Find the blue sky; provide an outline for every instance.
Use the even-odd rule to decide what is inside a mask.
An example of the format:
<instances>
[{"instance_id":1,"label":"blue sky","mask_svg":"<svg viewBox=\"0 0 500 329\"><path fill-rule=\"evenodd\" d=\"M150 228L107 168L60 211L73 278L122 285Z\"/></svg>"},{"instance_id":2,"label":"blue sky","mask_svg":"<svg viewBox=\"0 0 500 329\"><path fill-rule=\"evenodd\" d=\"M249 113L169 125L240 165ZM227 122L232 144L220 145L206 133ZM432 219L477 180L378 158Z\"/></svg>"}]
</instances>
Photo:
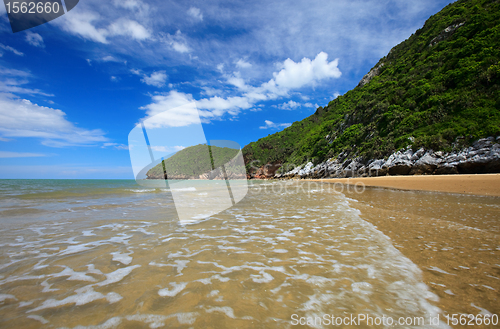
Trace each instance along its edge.
<instances>
[{"instance_id":1,"label":"blue sky","mask_svg":"<svg viewBox=\"0 0 500 329\"><path fill-rule=\"evenodd\" d=\"M44 25L13 34L10 28L4 6L0 6L0 178L133 178L128 148L128 134L138 122L174 107L194 102L199 110L207 140L232 140L244 145L280 130L295 121L305 118L337 96L355 87L361 78L394 46L407 38L424 24L425 20L453 1L420 0L416 1L399 0L262 1L203 1L81 0L71 12ZM179 118L174 116L169 119L175 123Z\"/></svg>"}]
</instances>

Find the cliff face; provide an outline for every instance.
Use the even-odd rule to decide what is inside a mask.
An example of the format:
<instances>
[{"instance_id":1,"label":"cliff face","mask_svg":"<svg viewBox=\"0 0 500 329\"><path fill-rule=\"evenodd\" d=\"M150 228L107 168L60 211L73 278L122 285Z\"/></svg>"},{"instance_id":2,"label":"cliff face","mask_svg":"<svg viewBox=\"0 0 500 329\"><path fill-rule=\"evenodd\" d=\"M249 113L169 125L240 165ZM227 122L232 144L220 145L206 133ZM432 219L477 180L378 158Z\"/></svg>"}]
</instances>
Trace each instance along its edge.
<instances>
[{"instance_id":1,"label":"cliff face","mask_svg":"<svg viewBox=\"0 0 500 329\"><path fill-rule=\"evenodd\" d=\"M371 160L386 160L401 149L404 154L409 146L413 153L421 149L449 154L457 154L470 147L479 139L500 135L500 2L493 0L467 0L450 4L437 14L429 18L425 25L408 39L395 47L364 76L357 87L332 101L325 107L318 108L315 114L279 132L245 146L243 152L249 174L256 176L266 175L266 165L274 167L280 163L284 169L277 169L280 174L291 171L291 168L311 162L314 167L331 159L346 158L341 162L363 158L364 166Z\"/></svg>"}]
</instances>

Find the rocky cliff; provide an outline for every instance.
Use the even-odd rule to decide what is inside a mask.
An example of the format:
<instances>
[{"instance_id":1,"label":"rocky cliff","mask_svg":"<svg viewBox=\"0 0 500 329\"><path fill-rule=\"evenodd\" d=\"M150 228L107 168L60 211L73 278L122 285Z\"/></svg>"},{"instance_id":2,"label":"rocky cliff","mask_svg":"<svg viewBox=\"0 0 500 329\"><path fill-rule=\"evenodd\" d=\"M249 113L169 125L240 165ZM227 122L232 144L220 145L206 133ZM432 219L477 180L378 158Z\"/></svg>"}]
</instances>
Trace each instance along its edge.
<instances>
[{"instance_id":1,"label":"rocky cliff","mask_svg":"<svg viewBox=\"0 0 500 329\"><path fill-rule=\"evenodd\" d=\"M392 154L386 159L375 159L367 160L360 157L352 158L346 153L341 153L338 157L330 159L315 166L311 162L284 173L265 177L282 179L299 178L335 178L358 177L370 177L390 175L455 174L500 173L500 136L496 138L490 137L476 141L472 146L459 151L447 153L440 151L427 150L423 148L414 151L409 147Z\"/></svg>"}]
</instances>

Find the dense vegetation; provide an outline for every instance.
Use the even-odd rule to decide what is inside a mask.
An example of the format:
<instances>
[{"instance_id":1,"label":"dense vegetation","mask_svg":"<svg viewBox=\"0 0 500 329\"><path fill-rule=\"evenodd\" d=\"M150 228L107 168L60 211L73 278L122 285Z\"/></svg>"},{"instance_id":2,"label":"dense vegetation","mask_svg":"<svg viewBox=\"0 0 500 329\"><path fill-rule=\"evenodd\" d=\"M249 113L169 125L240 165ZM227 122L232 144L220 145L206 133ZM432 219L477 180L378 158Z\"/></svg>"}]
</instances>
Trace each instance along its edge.
<instances>
[{"instance_id":1,"label":"dense vegetation","mask_svg":"<svg viewBox=\"0 0 500 329\"><path fill-rule=\"evenodd\" d=\"M205 144L198 145L189 147L182 150L157 165L148 171L147 176L154 177L163 177L164 170L163 167L164 165L169 178L181 175L191 176L192 177L207 173L225 164L234 158L240 150L225 147L209 146Z\"/></svg>"},{"instance_id":2,"label":"dense vegetation","mask_svg":"<svg viewBox=\"0 0 500 329\"><path fill-rule=\"evenodd\" d=\"M500 135L500 0L462 0L449 5L437 14L429 18L423 27L405 41L394 47L386 57L382 58L370 72L371 80L364 78L357 87L332 101L325 108L319 107L315 114L279 132L249 144L242 150L248 167L253 160L258 160L261 164L272 163L301 164L309 160L315 163L334 157L344 150L354 156L362 156L366 159L380 158L408 145L446 151L467 146L477 138Z\"/></svg>"}]
</instances>

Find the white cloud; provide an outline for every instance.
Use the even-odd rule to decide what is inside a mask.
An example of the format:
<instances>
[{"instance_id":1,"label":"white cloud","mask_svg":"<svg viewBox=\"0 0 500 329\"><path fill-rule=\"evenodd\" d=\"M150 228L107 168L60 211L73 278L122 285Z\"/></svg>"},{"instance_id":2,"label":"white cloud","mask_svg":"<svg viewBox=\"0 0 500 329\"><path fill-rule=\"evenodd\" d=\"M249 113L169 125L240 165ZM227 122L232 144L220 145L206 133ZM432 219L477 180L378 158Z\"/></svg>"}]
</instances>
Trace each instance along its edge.
<instances>
[{"instance_id":1,"label":"white cloud","mask_svg":"<svg viewBox=\"0 0 500 329\"><path fill-rule=\"evenodd\" d=\"M47 156L46 154L34 153L18 152L0 151L0 158L15 158L34 157L43 157Z\"/></svg>"},{"instance_id":2,"label":"white cloud","mask_svg":"<svg viewBox=\"0 0 500 329\"><path fill-rule=\"evenodd\" d=\"M274 73L274 80L277 86L288 89L300 88L307 85L311 85L321 80L328 78L340 78L341 74L340 70L338 68L338 58L331 62L328 62L328 55L324 52L320 52L313 61L307 58L303 58L300 63L296 63L290 59L284 60L283 67L278 73Z\"/></svg>"},{"instance_id":3,"label":"white cloud","mask_svg":"<svg viewBox=\"0 0 500 329\"><path fill-rule=\"evenodd\" d=\"M235 63L237 67L242 68L248 68L252 67L252 64L249 63L242 59L240 59Z\"/></svg>"},{"instance_id":4,"label":"white cloud","mask_svg":"<svg viewBox=\"0 0 500 329\"><path fill-rule=\"evenodd\" d=\"M146 120L155 117L154 120L145 121L146 128L173 127L180 127L200 122L198 111L193 107L184 108L183 105L187 105L193 102L193 99L191 95L178 92L174 90L164 95L152 95L152 103L145 106L141 107L142 110L146 110L146 117L142 120Z\"/></svg>"},{"instance_id":5,"label":"white cloud","mask_svg":"<svg viewBox=\"0 0 500 329\"><path fill-rule=\"evenodd\" d=\"M122 61L110 55L103 57L101 60L105 62L122 62Z\"/></svg>"},{"instance_id":6,"label":"white cloud","mask_svg":"<svg viewBox=\"0 0 500 329\"><path fill-rule=\"evenodd\" d=\"M119 19L113 23L108 27L109 35L114 36L127 36L137 40L144 40L150 38L151 34L146 28L137 22L133 20L127 19Z\"/></svg>"},{"instance_id":7,"label":"white cloud","mask_svg":"<svg viewBox=\"0 0 500 329\"><path fill-rule=\"evenodd\" d=\"M157 72L153 72L150 76L144 75L141 81L146 84L158 87L162 87L164 86L167 79L167 74L163 71L159 71Z\"/></svg>"},{"instance_id":8,"label":"white cloud","mask_svg":"<svg viewBox=\"0 0 500 329\"><path fill-rule=\"evenodd\" d=\"M136 21L124 18L120 18L115 21L106 27L95 27L96 23L102 21L101 17L99 14L89 11L72 11L56 22L66 31L73 34L78 35L86 39L105 44L109 43L107 37L120 36L130 37L133 39L140 41L150 38L151 34L145 27Z\"/></svg>"},{"instance_id":9,"label":"white cloud","mask_svg":"<svg viewBox=\"0 0 500 329\"><path fill-rule=\"evenodd\" d=\"M141 71L142 70L135 69L131 69L130 72L135 75L142 76L141 82L145 83L145 84L154 86L158 87L162 87L165 86L166 81L168 77L165 71L164 70L160 71L156 71L152 73L149 76Z\"/></svg>"},{"instance_id":10,"label":"white cloud","mask_svg":"<svg viewBox=\"0 0 500 329\"><path fill-rule=\"evenodd\" d=\"M61 18L55 21L57 24L61 25L62 29L73 34L78 35L86 39L101 43L108 43L106 37L108 33L106 29L102 28L96 28L92 23L100 20L100 16L93 12L72 11Z\"/></svg>"},{"instance_id":11,"label":"white cloud","mask_svg":"<svg viewBox=\"0 0 500 329\"><path fill-rule=\"evenodd\" d=\"M128 9L132 9L140 7L143 4L139 1L135 0L113 0L113 4L118 7L120 7Z\"/></svg>"},{"instance_id":12,"label":"white cloud","mask_svg":"<svg viewBox=\"0 0 500 329\"><path fill-rule=\"evenodd\" d=\"M196 19L201 21L203 20L203 16L200 9L195 7L190 7L188 11L187 10L188 15Z\"/></svg>"},{"instance_id":13,"label":"white cloud","mask_svg":"<svg viewBox=\"0 0 500 329\"><path fill-rule=\"evenodd\" d=\"M45 47L43 39L41 35L40 34L29 31L27 31L25 40L32 46L44 48Z\"/></svg>"},{"instance_id":14,"label":"white cloud","mask_svg":"<svg viewBox=\"0 0 500 329\"><path fill-rule=\"evenodd\" d=\"M341 94L337 92L335 92L333 96L334 96L334 99L338 98Z\"/></svg>"},{"instance_id":15,"label":"white cloud","mask_svg":"<svg viewBox=\"0 0 500 329\"><path fill-rule=\"evenodd\" d=\"M26 84L30 81L26 80L31 76L30 72L13 69L8 69L0 66L0 78L4 78L0 82L0 93L15 93L35 95L41 95L51 97L55 95L45 93L37 89L31 89L22 87L22 85Z\"/></svg>"},{"instance_id":16,"label":"white cloud","mask_svg":"<svg viewBox=\"0 0 500 329\"><path fill-rule=\"evenodd\" d=\"M42 106L33 103L25 99L21 99L9 94L0 93L0 135L3 137L33 137L42 139L42 144L49 146L86 145L94 145L99 142L105 142L107 139L101 130L88 130L77 127L66 119L63 111Z\"/></svg>"},{"instance_id":17,"label":"white cloud","mask_svg":"<svg viewBox=\"0 0 500 329\"><path fill-rule=\"evenodd\" d=\"M279 109L288 110L293 110L300 106L301 106L301 104L296 102L292 100L288 101L290 102L286 102L284 103L279 105L278 107Z\"/></svg>"},{"instance_id":18,"label":"white cloud","mask_svg":"<svg viewBox=\"0 0 500 329\"><path fill-rule=\"evenodd\" d=\"M258 127L261 129L279 129L288 127L292 124L290 123L282 123L278 124L273 122L269 120L265 120L265 124L266 125Z\"/></svg>"},{"instance_id":19,"label":"white cloud","mask_svg":"<svg viewBox=\"0 0 500 329\"><path fill-rule=\"evenodd\" d=\"M162 35L161 40L171 46L171 48L177 52L182 53L187 53L191 51L191 50L187 44L186 38L185 37L180 30L177 30L175 34L173 35L167 33L166 35Z\"/></svg>"},{"instance_id":20,"label":"white cloud","mask_svg":"<svg viewBox=\"0 0 500 329\"><path fill-rule=\"evenodd\" d=\"M12 52L13 53L19 56L24 56L24 53L21 52L10 46L7 46L0 43L0 48L1 49ZM0 54L0 56L3 55L0 49Z\"/></svg>"},{"instance_id":21,"label":"white cloud","mask_svg":"<svg viewBox=\"0 0 500 329\"><path fill-rule=\"evenodd\" d=\"M223 73L224 65L224 63L221 63L216 66L216 67L219 72Z\"/></svg>"},{"instance_id":22,"label":"white cloud","mask_svg":"<svg viewBox=\"0 0 500 329\"><path fill-rule=\"evenodd\" d=\"M194 100L191 94L186 94L173 90L169 93L165 95L158 95L152 96L152 103L141 108L147 110L147 118L187 103L195 102L199 115L203 122L219 119L226 114L234 116L238 114L241 110L251 109L258 102L277 98L286 95L291 88L299 88L308 85L312 85L318 81L327 78L340 76L340 72L337 67L337 61L327 62L327 53L320 53L314 60L304 59L298 64L288 59L281 65L282 69L278 72L273 73L274 78L258 87L248 86L236 71L233 76L226 77L228 84L235 86L243 93L241 96L235 96L223 97L215 95L211 97ZM177 126L192 124L194 119L189 114L184 116L174 113L168 121L168 125ZM287 77L294 79L301 77L307 80L302 82L284 83L278 84L275 79L283 80ZM281 105L285 109L292 109L301 105L291 100ZM131 72L138 75L142 74L139 70L132 70ZM328 72L316 72L321 68L326 69ZM284 127L281 123L278 127Z\"/></svg>"},{"instance_id":23,"label":"white cloud","mask_svg":"<svg viewBox=\"0 0 500 329\"><path fill-rule=\"evenodd\" d=\"M119 150L127 150L129 149L128 145L116 143L103 143L102 147L100 148L112 147Z\"/></svg>"},{"instance_id":24,"label":"white cloud","mask_svg":"<svg viewBox=\"0 0 500 329\"><path fill-rule=\"evenodd\" d=\"M116 76L112 76L111 75L110 80L114 82L118 81L118 78Z\"/></svg>"}]
</instances>

